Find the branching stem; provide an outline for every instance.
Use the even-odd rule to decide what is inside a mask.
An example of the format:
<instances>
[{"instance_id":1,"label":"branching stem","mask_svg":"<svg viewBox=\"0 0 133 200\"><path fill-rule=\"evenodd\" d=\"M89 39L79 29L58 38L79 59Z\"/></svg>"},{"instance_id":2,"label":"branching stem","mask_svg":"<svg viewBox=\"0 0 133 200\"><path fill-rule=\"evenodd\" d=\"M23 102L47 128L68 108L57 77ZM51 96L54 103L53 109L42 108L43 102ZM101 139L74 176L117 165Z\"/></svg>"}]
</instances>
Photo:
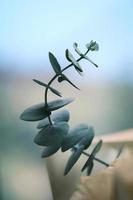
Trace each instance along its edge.
<instances>
[{"instance_id":1,"label":"branching stem","mask_svg":"<svg viewBox=\"0 0 133 200\"><path fill-rule=\"evenodd\" d=\"M94 160L108 167L111 166L109 164L98 158L94 157ZM83 151L82 154L83 154L89 157L91 155Z\"/></svg>"},{"instance_id":2,"label":"branching stem","mask_svg":"<svg viewBox=\"0 0 133 200\"><path fill-rule=\"evenodd\" d=\"M48 107L48 103L47 100L49 87L53 82L59 75L57 74L55 75L54 75L52 79L48 82L48 87L46 87L45 92L45 106ZM63 72L72 66L74 65L72 63L70 64L63 69L62 68L61 73ZM76 60L78 62L84 58L82 55L81 57ZM52 121L50 116L47 118L49 119L49 123L52 124ZM89 48L85 53L84 55L85 55L89 52Z\"/></svg>"}]
</instances>

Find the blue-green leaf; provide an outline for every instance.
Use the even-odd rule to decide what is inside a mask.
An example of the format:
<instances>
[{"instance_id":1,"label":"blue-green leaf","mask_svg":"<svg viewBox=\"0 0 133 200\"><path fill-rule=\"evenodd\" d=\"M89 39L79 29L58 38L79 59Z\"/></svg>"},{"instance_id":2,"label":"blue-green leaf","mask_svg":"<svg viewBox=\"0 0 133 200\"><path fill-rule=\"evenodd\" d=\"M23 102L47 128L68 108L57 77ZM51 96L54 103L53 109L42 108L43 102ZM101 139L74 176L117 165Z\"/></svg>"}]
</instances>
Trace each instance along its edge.
<instances>
[{"instance_id":1,"label":"blue-green leaf","mask_svg":"<svg viewBox=\"0 0 133 200\"><path fill-rule=\"evenodd\" d=\"M41 155L42 158L51 156L52 155L57 152L60 148L60 145L51 145L53 146L49 146L45 147L42 153L42 157Z\"/></svg>"},{"instance_id":2,"label":"blue-green leaf","mask_svg":"<svg viewBox=\"0 0 133 200\"><path fill-rule=\"evenodd\" d=\"M65 106L66 105L72 102L75 99L69 98L67 99L62 99L56 100L49 102L47 106L46 107L45 103L41 103L30 107L25 110L24 111L21 115L20 117L22 120L29 121L36 121L41 120L47 117L51 114L51 111L53 111Z\"/></svg>"},{"instance_id":3,"label":"blue-green leaf","mask_svg":"<svg viewBox=\"0 0 133 200\"><path fill-rule=\"evenodd\" d=\"M62 142L65 136L67 135L69 128L68 124L65 122L59 122L61 123L54 124L50 124L44 128L38 133L34 139L34 142L39 145L44 146L57 145L57 146L61 145Z\"/></svg>"},{"instance_id":4,"label":"blue-green leaf","mask_svg":"<svg viewBox=\"0 0 133 200\"><path fill-rule=\"evenodd\" d=\"M75 151L73 153L70 157L67 163L64 173L64 175L67 175L68 173L77 161L81 155L84 148L84 145L81 146Z\"/></svg>"},{"instance_id":5,"label":"blue-green leaf","mask_svg":"<svg viewBox=\"0 0 133 200\"><path fill-rule=\"evenodd\" d=\"M58 123L59 122L64 121L68 122L70 117L69 111L67 110L62 110L57 112L56 112L52 114L51 113L51 118L54 123ZM40 129L48 125L49 123L49 122L48 118L44 118L46 119L40 121L37 127L38 128Z\"/></svg>"},{"instance_id":6,"label":"blue-green leaf","mask_svg":"<svg viewBox=\"0 0 133 200\"><path fill-rule=\"evenodd\" d=\"M88 128L88 134L84 136L78 144L79 145L84 145L86 150L90 145L91 144L94 137L94 130L91 126L89 127Z\"/></svg>"},{"instance_id":7,"label":"blue-green leaf","mask_svg":"<svg viewBox=\"0 0 133 200\"><path fill-rule=\"evenodd\" d=\"M75 145L81 141L79 140L82 140L85 136L89 134L89 132L88 125L84 124L80 124L70 130L68 134L64 139L61 146L62 146L62 150L63 152L66 151L71 148L75 146L73 145Z\"/></svg>"},{"instance_id":8,"label":"blue-green leaf","mask_svg":"<svg viewBox=\"0 0 133 200\"><path fill-rule=\"evenodd\" d=\"M94 149L92 153L94 157L98 152L99 152L102 146L102 140L99 140Z\"/></svg>"},{"instance_id":9,"label":"blue-green leaf","mask_svg":"<svg viewBox=\"0 0 133 200\"><path fill-rule=\"evenodd\" d=\"M79 64L76 60L68 49L66 51L66 57L68 60L69 61L72 63L77 71L78 72L79 72L81 76L81 72L83 72L83 71Z\"/></svg>"},{"instance_id":10,"label":"blue-green leaf","mask_svg":"<svg viewBox=\"0 0 133 200\"><path fill-rule=\"evenodd\" d=\"M49 126L49 120L50 119L46 118L42 120L38 123L37 128L40 129L41 129L47 126L48 124ZM52 119L52 115L51 113L51 117Z\"/></svg>"},{"instance_id":11,"label":"blue-green leaf","mask_svg":"<svg viewBox=\"0 0 133 200\"><path fill-rule=\"evenodd\" d=\"M61 68L55 56L50 52L49 53L49 59L52 66L56 74L59 75L61 72Z\"/></svg>"},{"instance_id":12,"label":"blue-green leaf","mask_svg":"<svg viewBox=\"0 0 133 200\"><path fill-rule=\"evenodd\" d=\"M47 107L48 111L53 111L65 106L66 105L67 105L74 101L74 99L72 98L68 98L66 99L62 99L54 100L48 103L48 109Z\"/></svg>"},{"instance_id":13,"label":"blue-green leaf","mask_svg":"<svg viewBox=\"0 0 133 200\"><path fill-rule=\"evenodd\" d=\"M60 96L62 96L61 93L52 87L38 80L34 79L33 80L33 81L40 85L44 87L48 87L52 92L58 96L62 97Z\"/></svg>"},{"instance_id":14,"label":"blue-green leaf","mask_svg":"<svg viewBox=\"0 0 133 200\"><path fill-rule=\"evenodd\" d=\"M94 158L93 154L91 154L88 159L84 165L81 170L82 172L88 167L92 164Z\"/></svg>"},{"instance_id":15,"label":"blue-green leaf","mask_svg":"<svg viewBox=\"0 0 133 200\"><path fill-rule=\"evenodd\" d=\"M73 46L75 50L78 54L78 55L83 56L82 52L78 49L78 44L75 42L73 45Z\"/></svg>"},{"instance_id":16,"label":"blue-green leaf","mask_svg":"<svg viewBox=\"0 0 133 200\"><path fill-rule=\"evenodd\" d=\"M28 108L24 110L25 111L21 114L20 119L24 120L25 121L36 121L41 120L47 117L51 114L51 112L45 109L45 105L44 103L40 103L40 104L35 105Z\"/></svg>"},{"instance_id":17,"label":"blue-green leaf","mask_svg":"<svg viewBox=\"0 0 133 200\"><path fill-rule=\"evenodd\" d=\"M69 57L69 51L70 50L66 49L65 54L66 57L69 62L71 62L71 59Z\"/></svg>"},{"instance_id":18,"label":"blue-green leaf","mask_svg":"<svg viewBox=\"0 0 133 200\"><path fill-rule=\"evenodd\" d=\"M91 60L88 56L84 55L84 58L94 65L94 66L98 68L98 65Z\"/></svg>"},{"instance_id":19,"label":"blue-green leaf","mask_svg":"<svg viewBox=\"0 0 133 200\"><path fill-rule=\"evenodd\" d=\"M61 77L62 77L62 81L65 80L69 83L74 87L79 90L81 90L67 78L66 75L62 74ZM59 79L58 80L59 82Z\"/></svg>"},{"instance_id":20,"label":"blue-green leaf","mask_svg":"<svg viewBox=\"0 0 133 200\"><path fill-rule=\"evenodd\" d=\"M92 160L87 167L87 175L89 176L91 173L93 169L94 163Z\"/></svg>"}]
</instances>

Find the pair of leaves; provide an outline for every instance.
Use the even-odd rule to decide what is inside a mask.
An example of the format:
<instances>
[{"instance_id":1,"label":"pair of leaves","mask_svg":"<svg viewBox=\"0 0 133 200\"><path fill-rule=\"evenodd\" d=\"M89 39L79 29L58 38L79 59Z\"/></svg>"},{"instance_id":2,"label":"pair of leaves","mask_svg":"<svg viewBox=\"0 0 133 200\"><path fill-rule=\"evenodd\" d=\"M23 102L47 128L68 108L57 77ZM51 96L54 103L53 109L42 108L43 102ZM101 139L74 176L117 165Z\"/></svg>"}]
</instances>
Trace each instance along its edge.
<instances>
[{"instance_id":1,"label":"pair of leaves","mask_svg":"<svg viewBox=\"0 0 133 200\"><path fill-rule=\"evenodd\" d=\"M84 145L84 148L88 147L91 143L93 139L94 135L94 131L93 131L92 127L88 127L88 125L84 124L80 124L70 130L68 134L62 144L62 150L63 152L68 150L69 149L73 148L78 142L79 144L79 146Z\"/></svg>"},{"instance_id":2,"label":"pair of leaves","mask_svg":"<svg viewBox=\"0 0 133 200\"><path fill-rule=\"evenodd\" d=\"M21 114L20 118L25 121L38 121L43 119L49 116L50 116L51 112L52 111L56 110L72 102L75 99L69 98L68 99L64 99L56 100L49 102L48 105L45 105L45 103L41 103L28 108Z\"/></svg>"},{"instance_id":3,"label":"pair of leaves","mask_svg":"<svg viewBox=\"0 0 133 200\"><path fill-rule=\"evenodd\" d=\"M84 149L84 145L81 145L80 147L76 149L70 157L67 163L64 173L64 175L67 175L68 173L77 161L81 155Z\"/></svg>"},{"instance_id":4,"label":"pair of leaves","mask_svg":"<svg viewBox=\"0 0 133 200\"><path fill-rule=\"evenodd\" d=\"M56 57L50 52L49 53L49 59L54 71L55 71L56 75L58 75L58 81L60 82L64 81L64 80L68 82L74 87L77 89L79 89L76 85L71 82L66 76L66 75L63 74L59 63ZM79 65L78 62L77 65Z\"/></svg>"},{"instance_id":5,"label":"pair of leaves","mask_svg":"<svg viewBox=\"0 0 133 200\"><path fill-rule=\"evenodd\" d=\"M69 61L72 63L76 70L81 76L83 71L82 69L78 62L76 60L73 56L71 52L67 49L66 50L66 57L68 60Z\"/></svg>"},{"instance_id":6,"label":"pair of leaves","mask_svg":"<svg viewBox=\"0 0 133 200\"><path fill-rule=\"evenodd\" d=\"M51 118L52 118L53 123L57 123L61 122L65 121L63 122L68 122L70 117L69 111L67 110L61 110L63 111L54 112L56 113L52 114ZM42 153L42 154L43 159L44 157L48 157L52 155L57 152L60 148L60 145L59 145L53 144L55 145L45 147ZM38 124L37 128L42 128L48 125L49 123L49 122L48 118L47 118L43 120Z\"/></svg>"},{"instance_id":7,"label":"pair of leaves","mask_svg":"<svg viewBox=\"0 0 133 200\"><path fill-rule=\"evenodd\" d=\"M91 63L96 67L98 68L98 65L92 61L89 57L81 52L78 48L78 44L76 43L74 43L73 46L75 50L78 54L79 55L87 60ZM97 43L92 41L88 44L86 44L87 49L93 51L94 51L95 48L95 51L97 51L99 47Z\"/></svg>"},{"instance_id":8,"label":"pair of leaves","mask_svg":"<svg viewBox=\"0 0 133 200\"><path fill-rule=\"evenodd\" d=\"M53 122L53 123L57 123L63 121L68 122L70 117L69 111L67 110L62 110L57 112L56 112L52 114L51 113L51 118ZM37 128L39 129L43 128L49 124L49 122L48 118L44 118L46 119L41 120L38 125Z\"/></svg>"},{"instance_id":9,"label":"pair of leaves","mask_svg":"<svg viewBox=\"0 0 133 200\"><path fill-rule=\"evenodd\" d=\"M62 96L61 93L52 87L38 80L34 79L33 80L33 81L42 86L48 88L55 94L60 97Z\"/></svg>"},{"instance_id":10,"label":"pair of leaves","mask_svg":"<svg viewBox=\"0 0 133 200\"><path fill-rule=\"evenodd\" d=\"M73 150L73 152L68 161L64 172L64 175L66 175L71 169L78 160L84 149L88 147L91 143L93 139L94 135L94 133L91 127L90 128L85 124L80 124L70 131L63 141L62 145L62 151L69 150L67 149L72 148ZM73 145L78 144L75 146Z\"/></svg>"},{"instance_id":11,"label":"pair of leaves","mask_svg":"<svg viewBox=\"0 0 133 200\"><path fill-rule=\"evenodd\" d=\"M93 160L95 156L99 151L101 148L102 144L102 140L100 140L95 147L92 152L88 159L83 167L81 171L83 171L87 168L91 169L89 171L93 170L92 169L93 164Z\"/></svg>"},{"instance_id":12,"label":"pair of leaves","mask_svg":"<svg viewBox=\"0 0 133 200\"><path fill-rule=\"evenodd\" d=\"M54 124L50 124L45 127L38 133L34 139L34 142L39 145L44 146L61 146L61 144L64 138L67 134L69 129L69 126L67 122L61 122Z\"/></svg>"}]
</instances>

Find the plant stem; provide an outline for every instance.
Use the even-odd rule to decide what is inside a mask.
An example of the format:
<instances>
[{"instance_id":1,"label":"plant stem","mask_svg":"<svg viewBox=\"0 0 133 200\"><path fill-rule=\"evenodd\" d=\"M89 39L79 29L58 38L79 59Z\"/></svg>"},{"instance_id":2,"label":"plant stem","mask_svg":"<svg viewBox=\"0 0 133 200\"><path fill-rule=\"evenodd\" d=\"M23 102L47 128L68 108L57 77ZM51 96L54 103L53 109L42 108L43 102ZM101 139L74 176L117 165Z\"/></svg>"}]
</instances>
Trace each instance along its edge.
<instances>
[{"instance_id":1,"label":"plant stem","mask_svg":"<svg viewBox=\"0 0 133 200\"><path fill-rule=\"evenodd\" d=\"M109 164L98 158L94 157L94 160L108 167L109 166L111 166ZM83 151L82 154L83 154L89 157L91 155Z\"/></svg>"},{"instance_id":2,"label":"plant stem","mask_svg":"<svg viewBox=\"0 0 133 200\"><path fill-rule=\"evenodd\" d=\"M45 106L48 107L48 104L47 100L48 92L49 87L52 83L59 75L57 74L55 75L54 75L52 79L48 82L48 87L46 87L45 92ZM70 64L63 69L62 68L61 73L63 72L72 66L74 65L72 63ZM82 56L76 60L78 62L83 59L83 56ZM49 119L49 123L52 124L52 121L50 116L47 118ZM85 55L89 52L89 48L85 53L84 55Z\"/></svg>"},{"instance_id":3,"label":"plant stem","mask_svg":"<svg viewBox=\"0 0 133 200\"><path fill-rule=\"evenodd\" d=\"M49 123L52 125L52 121L50 116L48 116Z\"/></svg>"}]
</instances>

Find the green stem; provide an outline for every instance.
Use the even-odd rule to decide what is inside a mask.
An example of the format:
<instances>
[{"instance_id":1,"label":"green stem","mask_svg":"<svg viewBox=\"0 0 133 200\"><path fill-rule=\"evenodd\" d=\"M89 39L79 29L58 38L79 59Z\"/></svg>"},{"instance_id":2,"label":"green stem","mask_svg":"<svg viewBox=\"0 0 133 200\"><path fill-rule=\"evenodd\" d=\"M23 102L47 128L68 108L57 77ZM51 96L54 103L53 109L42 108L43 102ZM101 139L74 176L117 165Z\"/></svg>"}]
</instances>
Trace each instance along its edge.
<instances>
[{"instance_id":1,"label":"green stem","mask_svg":"<svg viewBox=\"0 0 133 200\"><path fill-rule=\"evenodd\" d=\"M48 95L48 91L49 87L53 82L59 75L57 74L55 75L54 75L52 79L48 82L48 87L46 87L45 92L45 106L48 107L47 97ZM62 68L61 73L63 72L72 66L74 65L72 63L70 64L63 69ZM77 59L77 63L78 62L83 59L83 56L81 56L81 57ZM50 116L48 117L50 124L52 124L52 121ZM85 55L89 52L89 48L85 53L84 55Z\"/></svg>"},{"instance_id":2,"label":"green stem","mask_svg":"<svg viewBox=\"0 0 133 200\"><path fill-rule=\"evenodd\" d=\"M108 167L111 166L109 164L98 158L94 157L94 160ZM83 151L82 153L87 156L89 157L91 155Z\"/></svg>"}]
</instances>

